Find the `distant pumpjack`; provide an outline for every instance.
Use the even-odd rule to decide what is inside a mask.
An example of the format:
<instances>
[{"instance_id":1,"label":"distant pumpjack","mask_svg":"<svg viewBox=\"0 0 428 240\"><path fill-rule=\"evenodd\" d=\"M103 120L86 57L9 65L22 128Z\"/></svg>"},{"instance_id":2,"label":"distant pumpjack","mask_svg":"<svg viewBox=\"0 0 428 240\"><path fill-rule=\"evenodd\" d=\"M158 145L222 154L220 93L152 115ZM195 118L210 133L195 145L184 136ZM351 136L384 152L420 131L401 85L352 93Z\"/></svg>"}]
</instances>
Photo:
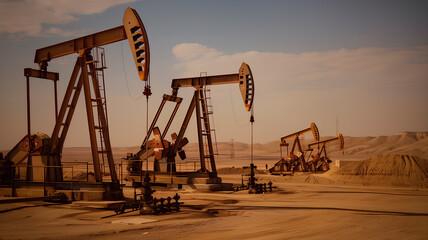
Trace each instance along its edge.
<instances>
[{"instance_id":1,"label":"distant pumpjack","mask_svg":"<svg viewBox=\"0 0 428 240\"><path fill-rule=\"evenodd\" d=\"M289 154L289 159L284 157L273 166L269 171L272 174L291 174L296 171L308 171L309 169L305 159L305 150L303 150L299 137L300 136L307 133L312 132L314 138L317 143L319 140L319 132L317 126L312 122L310 127L283 137L281 139L280 147L285 146L288 148L289 144L287 141L289 139L294 139L293 144L291 150Z\"/></svg>"},{"instance_id":2,"label":"distant pumpjack","mask_svg":"<svg viewBox=\"0 0 428 240\"><path fill-rule=\"evenodd\" d=\"M312 172L323 171L328 171L330 168L329 164L332 162L328 156L327 157L326 144L336 141L340 142L339 143L339 150L343 150L344 148L344 139L342 134L339 134L338 137L333 138L322 141L316 142L308 145L308 150L313 151L313 147L318 145L318 151L316 155L311 155L312 158L313 159L307 162L309 168ZM319 146L322 146L320 150Z\"/></svg>"}]
</instances>

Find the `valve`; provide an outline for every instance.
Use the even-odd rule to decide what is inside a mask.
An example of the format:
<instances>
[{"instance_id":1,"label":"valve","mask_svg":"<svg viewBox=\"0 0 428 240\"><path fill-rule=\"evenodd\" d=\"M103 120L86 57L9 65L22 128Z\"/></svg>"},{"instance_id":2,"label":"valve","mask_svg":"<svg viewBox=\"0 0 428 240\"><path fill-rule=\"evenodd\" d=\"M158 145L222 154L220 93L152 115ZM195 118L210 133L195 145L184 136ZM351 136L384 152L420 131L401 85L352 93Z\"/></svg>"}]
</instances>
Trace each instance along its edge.
<instances>
[{"instance_id":1,"label":"valve","mask_svg":"<svg viewBox=\"0 0 428 240\"><path fill-rule=\"evenodd\" d=\"M147 86L145 86L143 93L146 97L147 95L147 97L152 95L151 88L148 84Z\"/></svg>"}]
</instances>

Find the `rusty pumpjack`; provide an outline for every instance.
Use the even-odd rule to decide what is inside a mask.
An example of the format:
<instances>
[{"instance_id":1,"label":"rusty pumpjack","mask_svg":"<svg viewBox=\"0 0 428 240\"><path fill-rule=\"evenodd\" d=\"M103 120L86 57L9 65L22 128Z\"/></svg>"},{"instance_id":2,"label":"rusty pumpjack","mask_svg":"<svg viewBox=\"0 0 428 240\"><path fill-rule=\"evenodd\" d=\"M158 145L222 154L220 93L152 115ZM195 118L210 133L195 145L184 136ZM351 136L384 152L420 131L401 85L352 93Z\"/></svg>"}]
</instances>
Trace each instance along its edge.
<instances>
[{"instance_id":1,"label":"rusty pumpjack","mask_svg":"<svg viewBox=\"0 0 428 240\"><path fill-rule=\"evenodd\" d=\"M299 136L300 136L311 131L313 135L316 142L320 141L319 140L319 132L317 126L312 122L310 127L292 134L286 136L281 139L280 148L286 146L288 150L289 143L287 143L287 139L294 139L291 151L288 153L290 154L288 159L284 157L273 166L269 171L271 174L278 175L292 174L296 171L303 172L309 171L309 168L306 162L305 158L306 150L303 150L300 141ZM297 146L297 151L295 150Z\"/></svg>"},{"instance_id":2,"label":"rusty pumpjack","mask_svg":"<svg viewBox=\"0 0 428 240\"><path fill-rule=\"evenodd\" d=\"M180 184L204 183L205 184L220 184L222 179L217 176L217 171L215 161L209 116L211 113L207 106L206 87L211 85L230 84L238 83L243 100L247 111L251 109L254 97L254 80L250 68L246 63L242 63L238 73L232 74L187 78L173 79L171 84L172 90L172 95L163 94L163 98L139 151L135 154L128 154L127 158L122 160L127 161L128 180L135 182L142 181L143 172L142 168L143 162L154 156L153 175L155 183L171 183L175 181ZM189 141L184 136L190 120L195 109L196 109L196 118L199 148L200 167L197 171L189 172L177 172L176 161L175 156L179 155L183 161L186 157L183 148ZM195 89L193 96L178 134L174 133L172 135L173 142L166 141L165 137L183 99L177 96L178 90L184 87L194 87ZM158 119L166 102L176 102L175 107L162 133L156 125ZM153 132L154 140L148 140ZM203 149L206 144L208 152ZM175 180L169 177L174 176ZM181 177L183 181L179 181Z\"/></svg>"},{"instance_id":3,"label":"rusty pumpjack","mask_svg":"<svg viewBox=\"0 0 428 240\"><path fill-rule=\"evenodd\" d=\"M328 171L330 168L330 163L332 162L328 156L327 157L326 145L331 142L338 141L339 145L339 150L343 150L344 148L344 139L342 134L339 134L337 137L317 142L310 144L308 144L308 150L312 152L314 146L318 146L318 151L316 155L311 155L312 159L311 161L308 161L308 165L311 171L313 172L324 171ZM321 144L321 150L319 147Z\"/></svg>"},{"instance_id":4,"label":"rusty pumpjack","mask_svg":"<svg viewBox=\"0 0 428 240\"><path fill-rule=\"evenodd\" d=\"M5 157L1 162L3 166L2 170L12 171L13 173L2 174L2 184L13 182L15 188L19 182L14 179L16 175L13 169L27 158L25 184L43 182L44 195L51 194L46 192L46 184L51 185L53 191L59 190L69 190L73 193L73 189L79 187L77 183L68 185L64 183L61 159L63 147L80 93L83 89L86 108L95 180L105 191L103 199L109 199L122 196L116 171L111 146L107 122L106 101L104 87L105 55L101 46L128 39L131 50L140 79L146 82L148 77L150 58L148 40L145 28L137 12L133 9L127 7L123 19L123 25L93 34L39 49L36 52L34 62L39 65L40 70L28 68L24 70L27 81L27 115L28 133ZM29 81L30 77L55 81L55 116L56 122L52 135L40 134L31 134L30 117ZM58 114L56 96L56 83L59 78L57 73L47 71L48 61L68 55L78 53L78 56ZM107 158L111 182L103 182L100 158L104 161L105 156ZM98 53L98 49L102 50L101 57L93 56L93 50ZM98 140L96 131L100 131ZM75 199L74 193L70 198ZM17 196L13 192L11 196Z\"/></svg>"}]
</instances>

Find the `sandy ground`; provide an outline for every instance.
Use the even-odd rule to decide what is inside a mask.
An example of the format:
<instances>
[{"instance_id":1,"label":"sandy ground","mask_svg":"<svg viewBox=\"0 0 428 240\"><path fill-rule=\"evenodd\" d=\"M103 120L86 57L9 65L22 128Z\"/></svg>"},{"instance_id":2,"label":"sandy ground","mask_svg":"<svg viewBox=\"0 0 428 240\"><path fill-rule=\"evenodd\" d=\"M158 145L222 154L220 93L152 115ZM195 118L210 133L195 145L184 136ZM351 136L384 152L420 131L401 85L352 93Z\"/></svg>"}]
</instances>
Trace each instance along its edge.
<instances>
[{"instance_id":1,"label":"sandy ground","mask_svg":"<svg viewBox=\"0 0 428 240\"><path fill-rule=\"evenodd\" d=\"M292 177L258 175L261 182L272 180L278 188L275 192L257 195L244 192L220 192L210 193L191 190L179 190L184 205L181 212L157 216L143 216L134 211L117 216L110 210L78 207L74 204L64 204L40 202L5 204L0 205L0 239L157 239L366 239L428 239L428 189L382 187L345 184L325 178L321 175L302 174ZM224 182L240 183L241 178L239 174L221 175ZM175 191L156 191L155 196L173 195ZM132 189L124 191L128 196L132 196ZM154 222L140 223L146 220L155 220ZM129 224L115 223L121 220Z\"/></svg>"},{"instance_id":2,"label":"sandy ground","mask_svg":"<svg viewBox=\"0 0 428 240\"><path fill-rule=\"evenodd\" d=\"M143 216L136 212L130 212L116 216L112 210L84 207L78 203L65 204L42 202L31 202L7 204L0 204L0 239L175 239L422 239L428 239L428 189L426 185L414 184L420 178L412 178L411 184L407 182L400 182L394 186L385 181L392 177L365 177L358 181L359 176L338 176L330 173L320 174L303 173L292 176L273 176L258 174L259 182L272 181L278 188L272 193L253 195L244 192L206 192L191 190L165 190L156 192L155 197L171 196L178 192L184 205L181 212L156 216ZM377 169L382 166L381 174L397 175L394 169L403 169L384 162L383 158L368 160L365 164L361 161L381 153L390 153L411 154L428 160L428 133L401 133L393 136L355 138L345 136L345 152L336 151L334 146L330 147L329 153L330 159L351 162L348 168L354 166L348 174L353 174L355 169ZM232 156L232 149L229 143L220 143L216 160L217 168L248 166L250 157L248 144L235 143ZM280 159L278 141L255 145L254 159L260 170L265 170L265 165L272 166ZM65 148L63 161L88 161L90 154L90 148ZM428 167L422 167L417 164L405 166L420 166L416 170L410 169L405 177L420 176L427 183ZM116 163L129 152L136 152L139 147L113 148ZM195 142L185 147L189 162L197 160L198 156ZM223 182L239 184L241 180L241 174L222 174ZM79 170L85 172L86 164L74 167L73 178L78 178ZM132 189L125 189L126 197L132 197ZM372 161L378 161L376 166Z\"/></svg>"}]
</instances>

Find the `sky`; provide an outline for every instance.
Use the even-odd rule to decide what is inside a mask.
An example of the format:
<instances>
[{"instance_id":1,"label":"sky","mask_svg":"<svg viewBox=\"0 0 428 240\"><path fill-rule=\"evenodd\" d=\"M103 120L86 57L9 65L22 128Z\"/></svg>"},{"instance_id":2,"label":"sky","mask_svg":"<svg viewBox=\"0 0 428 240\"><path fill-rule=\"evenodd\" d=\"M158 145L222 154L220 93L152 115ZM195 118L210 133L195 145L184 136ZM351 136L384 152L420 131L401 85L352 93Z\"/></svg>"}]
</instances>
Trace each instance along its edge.
<instances>
[{"instance_id":1,"label":"sky","mask_svg":"<svg viewBox=\"0 0 428 240\"><path fill-rule=\"evenodd\" d=\"M209 75L237 73L242 62L247 62L253 71L255 86L254 117L254 142L261 143L278 140L284 136L309 127L312 121L316 123L322 136L336 136L337 121L339 132L346 136L369 136L392 135L405 131L428 131L428 1L376 1L264 1L128 0L69 1L65 0L0 0L0 137L0 149L11 149L26 133L26 85L23 69L39 67L33 62L36 49L122 25L124 10L130 6L138 12L148 33L151 57L150 76L153 95L149 99L149 122L160 104L162 95L171 93L171 79L182 77L197 77L204 71ZM113 147L140 145L145 136L146 122L146 101L142 94L145 83L139 80L127 40L105 46L107 67L105 78L110 136ZM250 113L246 111L237 84L210 87L217 141L231 141L250 142ZM31 79L31 118L32 132L52 133L55 121L54 110L53 83L42 79ZM81 95L64 147L89 146L89 136L83 97ZM77 54L51 60L47 70L59 73L58 96L61 103ZM179 89L179 96L184 99L169 133L178 132L193 93L193 88ZM158 124L162 131L174 105L166 105ZM186 133L191 143L196 141L196 123L193 118Z\"/></svg>"}]
</instances>

